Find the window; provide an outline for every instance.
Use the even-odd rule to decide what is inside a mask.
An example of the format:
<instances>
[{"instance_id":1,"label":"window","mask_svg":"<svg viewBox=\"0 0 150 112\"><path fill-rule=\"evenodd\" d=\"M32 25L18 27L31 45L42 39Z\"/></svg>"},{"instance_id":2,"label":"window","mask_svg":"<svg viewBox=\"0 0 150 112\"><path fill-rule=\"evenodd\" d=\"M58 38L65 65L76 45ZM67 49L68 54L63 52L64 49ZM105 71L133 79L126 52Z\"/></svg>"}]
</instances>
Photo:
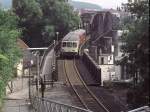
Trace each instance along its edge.
<instances>
[{"instance_id":1,"label":"window","mask_svg":"<svg viewBox=\"0 0 150 112\"><path fill-rule=\"evenodd\" d=\"M67 47L72 47L72 42L67 42Z\"/></svg>"},{"instance_id":2,"label":"window","mask_svg":"<svg viewBox=\"0 0 150 112\"><path fill-rule=\"evenodd\" d=\"M73 42L73 47L77 47L77 43Z\"/></svg>"},{"instance_id":3,"label":"window","mask_svg":"<svg viewBox=\"0 0 150 112\"><path fill-rule=\"evenodd\" d=\"M65 47L66 47L66 42L63 42L62 46Z\"/></svg>"}]
</instances>

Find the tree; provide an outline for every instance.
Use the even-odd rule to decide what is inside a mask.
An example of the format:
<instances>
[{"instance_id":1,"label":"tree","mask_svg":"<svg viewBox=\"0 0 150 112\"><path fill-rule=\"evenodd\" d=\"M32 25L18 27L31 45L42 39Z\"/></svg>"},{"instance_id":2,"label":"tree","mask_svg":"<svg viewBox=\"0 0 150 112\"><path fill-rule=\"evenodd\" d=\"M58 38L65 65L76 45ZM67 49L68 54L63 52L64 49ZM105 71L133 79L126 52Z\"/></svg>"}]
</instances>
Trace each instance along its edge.
<instances>
[{"instance_id":1,"label":"tree","mask_svg":"<svg viewBox=\"0 0 150 112\"><path fill-rule=\"evenodd\" d=\"M32 43L35 43L35 47L36 45L36 40L42 42L42 39L38 37L42 36L41 35L41 30L43 26L42 15L43 17L42 9L40 8L40 4L36 1L38 0L13 0L13 8L15 9L13 9L16 14L19 18L19 22L18 27L22 28L24 29L22 34L22 38L28 45L32 47ZM35 41L33 41L34 39ZM40 45L41 47L41 44Z\"/></svg>"},{"instance_id":2,"label":"tree","mask_svg":"<svg viewBox=\"0 0 150 112\"><path fill-rule=\"evenodd\" d=\"M134 84L133 88L129 90L133 95L133 99L131 100L130 98L130 103L132 103L134 107L138 107L144 105L148 105L149 103L149 84L150 80L149 75L149 56L150 52L149 47L149 0L145 0L147 1L140 1L136 3L128 3L127 6L127 10L131 13L133 18L135 18L131 21L126 22L125 29L127 29L130 31L122 36L122 40L125 44L122 46L122 50L127 61L125 63L131 67L130 71L132 74L133 79L134 77Z\"/></svg>"},{"instance_id":3,"label":"tree","mask_svg":"<svg viewBox=\"0 0 150 112\"><path fill-rule=\"evenodd\" d=\"M18 61L20 56L21 56L20 53L19 49L16 44L16 39L20 36L21 32L20 29L17 28L17 23L18 19L12 11L4 11L0 9L0 104L3 97L4 97L5 91L5 87L8 81L11 80L12 76L13 76L13 72L14 66L17 62Z\"/></svg>"},{"instance_id":4,"label":"tree","mask_svg":"<svg viewBox=\"0 0 150 112\"><path fill-rule=\"evenodd\" d=\"M19 16L20 20L21 20L19 26L25 28L23 35L24 40L28 43L29 46L39 47L47 45L54 39L56 40L56 32L59 32L59 37L62 37L71 30L72 30L75 28L77 28L80 20L78 16L73 12L73 8L66 2L66 0L23 0L14 0L14 5L13 5L15 13Z\"/></svg>"}]
</instances>

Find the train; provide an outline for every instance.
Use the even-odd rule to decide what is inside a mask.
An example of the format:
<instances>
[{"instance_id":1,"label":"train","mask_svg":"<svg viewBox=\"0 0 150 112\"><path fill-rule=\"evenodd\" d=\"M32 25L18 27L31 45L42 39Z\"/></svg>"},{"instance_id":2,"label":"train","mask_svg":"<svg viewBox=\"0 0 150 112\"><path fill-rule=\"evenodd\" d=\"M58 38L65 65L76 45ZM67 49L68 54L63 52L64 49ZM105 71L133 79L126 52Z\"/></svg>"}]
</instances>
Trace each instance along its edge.
<instances>
[{"instance_id":1,"label":"train","mask_svg":"<svg viewBox=\"0 0 150 112\"><path fill-rule=\"evenodd\" d=\"M78 56L76 57L80 56L80 49L83 44L86 40L86 31L83 29L79 29L69 32L67 35L66 34L62 40L61 44L60 55L61 57L70 56L70 57L73 56Z\"/></svg>"}]
</instances>

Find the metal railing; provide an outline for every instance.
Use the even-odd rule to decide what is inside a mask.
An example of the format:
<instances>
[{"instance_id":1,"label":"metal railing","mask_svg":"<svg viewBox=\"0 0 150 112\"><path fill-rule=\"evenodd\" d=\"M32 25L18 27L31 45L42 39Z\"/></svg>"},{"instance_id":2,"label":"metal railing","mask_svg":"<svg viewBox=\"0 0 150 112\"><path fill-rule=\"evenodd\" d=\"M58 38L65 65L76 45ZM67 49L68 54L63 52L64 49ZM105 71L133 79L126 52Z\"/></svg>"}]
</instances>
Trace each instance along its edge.
<instances>
[{"instance_id":1,"label":"metal railing","mask_svg":"<svg viewBox=\"0 0 150 112\"><path fill-rule=\"evenodd\" d=\"M133 110L127 111L130 112L150 112L150 107L148 106L144 106Z\"/></svg>"},{"instance_id":2,"label":"metal railing","mask_svg":"<svg viewBox=\"0 0 150 112\"><path fill-rule=\"evenodd\" d=\"M84 51L82 58L82 60L85 65L89 71L92 75L92 76L99 85L101 85L101 69L98 65L92 58L88 53L89 52Z\"/></svg>"},{"instance_id":3,"label":"metal railing","mask_svg":"<svg viewBox=\"0 0 150 112\"><path fill-rule=\"evenodd\" d=\"M40 64L40 68L41 70L45 61L45 57L47 56L49 51L51 51L54 46L55 46L55 42L53 42L44 53L41 60Z\"/></svg>"},{"instance_id":4,"label":"metal railing","mask_svg":"<svg viewBox=\"0 0 150 112\"><path fill-rule=\"evenodd\" d=\"M43 98L40 98L36 97L32 100L33 102L32 103L34 104L33 108L34 108L36 112L93 112L89 110L88 110L73 106L64 104L54 101Z\"/></svg>"}]
</instances>

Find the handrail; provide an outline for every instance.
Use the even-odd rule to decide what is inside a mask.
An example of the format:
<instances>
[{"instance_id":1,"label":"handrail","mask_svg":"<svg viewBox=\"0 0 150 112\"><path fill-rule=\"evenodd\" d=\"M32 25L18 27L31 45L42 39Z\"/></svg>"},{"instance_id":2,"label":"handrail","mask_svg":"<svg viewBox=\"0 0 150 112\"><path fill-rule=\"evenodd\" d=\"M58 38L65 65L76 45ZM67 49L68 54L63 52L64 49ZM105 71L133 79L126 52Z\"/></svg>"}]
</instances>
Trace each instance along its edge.
<instances>
[{"instance_id":1,"label":"handrail","mask_svg":"<svg viewBox=\"0 0 150 112\"><path fill-rule=\"evenodd\" d=\"M144 106L133 110L127 111L130 112L145 112L143 111L147 112L150 112L150 107L148 106Z\"/></svg>"},{"instance_id":2,"label":"handrail","mask_svg":"<svg viewBox=\"0 0 150 112\"><path fill-rule=\"evenodd\" d=\"M91 110L87 110L82 108L70 105L61 103L56 101L43 98L35 97L34 102L35 103L36 103L34 107L35 110L36 108L37 112L43 112L41 111L48 112L93 112Z\"/></svg>"},{"instance_id":3,"label":"handrail","mask_svg":"<svg viewBox=\"0 0 150 112\"><path fill-rule=\"evenodd\" d=\"M45 60L45 58L50 50L54 47L55 43L54 41L51 45L50 43L50 47L49 45L48 49L46 49L46 51L44 53L40 63L40 68L41 70Z\"/></svg>"},{"instance_id":4,"label":"handrail","mask_svg":"<svg viewBox=\"0 0 150 112\"><path fill-rule=\"evenodd\" d=\"M55 49L56 46L59 45L59 44L61 40L60 41L56 43L55 41L51 44L50 45L46 51L44 53L40 63L40 72L42 68L45 60L45 58L49 52L51 50L52 50L53 47Z\"/></svg>"}]
</instances>

